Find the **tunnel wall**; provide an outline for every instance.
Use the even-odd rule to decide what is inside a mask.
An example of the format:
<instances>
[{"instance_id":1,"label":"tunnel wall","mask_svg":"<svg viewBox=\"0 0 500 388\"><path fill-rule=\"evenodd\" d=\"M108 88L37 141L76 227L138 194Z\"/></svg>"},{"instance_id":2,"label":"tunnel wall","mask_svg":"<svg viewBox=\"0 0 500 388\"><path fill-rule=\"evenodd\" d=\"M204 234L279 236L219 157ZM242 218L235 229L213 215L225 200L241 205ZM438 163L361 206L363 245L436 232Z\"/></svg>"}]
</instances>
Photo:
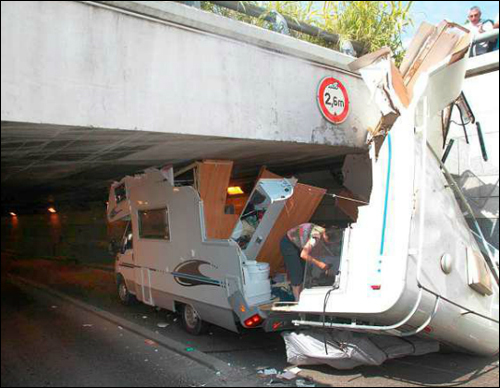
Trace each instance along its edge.
<instances>
[{"instance_id":1,"label":"tunnel wall","mask_svg":"<svg viewBox=\"0 0 500 388\"><path fill-rule=\"evenodd\" d=\"M109 241L114 238L119 241L123 232L123 224L107 224L105 209L97 207L87 211L62 211L54 215L45 214L29 215L21 215L17 217L4 217L1 221L1 246L2 252L6 251L14 254L20 258L44 258L66 260L74 260L84 264L99 265L113 265L113 257L108 250Z\"/></svg>"}]
</instances>

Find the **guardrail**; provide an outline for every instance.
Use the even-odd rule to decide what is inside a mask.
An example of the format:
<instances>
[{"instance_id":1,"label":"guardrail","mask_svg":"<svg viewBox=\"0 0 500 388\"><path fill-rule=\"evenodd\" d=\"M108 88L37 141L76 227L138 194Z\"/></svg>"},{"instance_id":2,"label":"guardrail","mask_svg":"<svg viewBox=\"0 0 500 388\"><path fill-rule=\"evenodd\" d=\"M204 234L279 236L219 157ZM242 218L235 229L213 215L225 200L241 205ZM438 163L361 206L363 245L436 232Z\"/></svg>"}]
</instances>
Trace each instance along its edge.
<instances>
[{"instance_id":1,"label":"guardrail","mask_svg":"<svg viewBox=\"0 0 500 388\"><path fill-rule=\"evenodd\" d=\"M340 36L326 31L319 28L283 15L280 15L285 19L287 24L290 29L310 36L322 39L327 42L334 44L338 44L340 41ZM262 18L271 23L275 22L274 18L267 9L249 4L244 4L240 1L209 1L213 4L222 7L256 18ZM365 50L363 45L357 42L351 42L354 49L359 56L363 55Z\"/></svg>"},{"instance_id":2,"label":"guardrail","mask_svg":"<svg viewBox=\"0 0 500 388\"><path fill-rule=\"evenodd\" d=\"M471 56L479 56L498 50L499 30L495 29L475 36L474 37L471 47ZM485 53L475 55L476 51L475 48L480 44L488 43L492 46L496 41L496 47L492 47Z\"/></svg>"},{"instance_id":3,"label":"guardrail","mask_svg":"<svg viewBox=\"0 0 500 388\"><path fill-rule=\"evenodd\" d=\"M499 37L499 31L500 30L496 29L491 31L475 36L473 40L473 44L476 44L486 42L492 42L496 41Z\"/></svg>"}]
</instances>

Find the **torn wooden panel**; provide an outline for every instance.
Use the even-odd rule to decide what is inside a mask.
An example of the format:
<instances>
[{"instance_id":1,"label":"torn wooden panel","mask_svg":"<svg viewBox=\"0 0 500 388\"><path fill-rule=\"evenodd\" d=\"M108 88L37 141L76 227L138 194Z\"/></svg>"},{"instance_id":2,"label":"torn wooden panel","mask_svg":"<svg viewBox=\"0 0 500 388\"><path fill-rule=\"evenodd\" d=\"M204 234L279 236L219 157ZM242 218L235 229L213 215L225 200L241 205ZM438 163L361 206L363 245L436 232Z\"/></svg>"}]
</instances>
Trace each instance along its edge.
<instances>
[{"instance_id":1,"label":"torn wooden panel","mask_svg":"<svg viewBox=\"0 0 500 388\"><path fill-rule=\"evenodd\" d=\"M257 179L258 182L261 179L281 179L284 178L280 176L276 174L275 174L268 170L267 169L265 166L262 166Z\"/></svg>"},{"instance_id":2,"label":"torn wooden panel","mask_svg":"<svg viewBox=\"0 0 500 388\"><path fill-rule=\"evenodd\" d=\"M414 88L421 75L425 73L450 56L453 56L456 52L458 46L459 52L463 52L465 43L462 39L464 31L459 25L445 21L438 26L436 31L428 38L419 53L411 64L404 78L410 99L413 97ZM461 31L461 35L456 32Z\"/></svg>"},{"instance_id":3,"label":"torn wooden panel","mask_svg":"<svg viewBox=\"0 0 500 388\"><path fill-rule=\"evenodd\" d=\"M316 211L326 193L325 189L318 188L302 184L296 184L293 195L287 202L284 209L280 215L260 252L257 260L261 262L266 262L270 264L272 275L284 268L283 259L280 250L280 242L287 232L294 227L309 221ZM265 178L281 178L281 177L266 170L262 170L260 175Z\"/></svg>"},{"instance_id":4,"label":"torn wooden panel","mask_svg":"<svg viewBox=\"0 0 500 388\"><path fill-rule=\"evenodd\" d=\"M373 53L367 55L352 62L349 66L352 71L374 71L378 72L381 67L379 63L387 63L386 71L390 71L390 74L384 74L383 78L379 76L376 82L379 88L383 87L382 82L388 83L386 86L392 86L402 105L406 108L410 105L410 100L404 82L403 77L397 68L391 60L392 52L389 48L385 47ZM375 91L371 88L372 93Z\"/></svg>"},{"instance_id":5,"label":"torn wooden panel","mask_svg":"<svg viewBox=\"0 0 500 388\"><path fill-rule=\"evenodd\" d=\"M408 91L405 85L403 77L397 68L394 63L391 63L391 74L392 86L399 100L404 107L407 108L410 106L410 96Z\"/></svg>"},{"instance_id":6,"label":"torn wooden panel","mask_svg":"<svg viewBox=\"0 0 500 388\"><path fill-rule=\"evenodd\" d=\"M463 59L469 53L471 45L472 45L473 38L472 34L467 34L463 36L462 36L456 46L449 63L450 65L455 63Z\"/></svg>"},{"instance_id":7,"label":"torn wooden panel","mask_svg":"<svg viewBox=\"0 0 500 388\"><path fill-rule=\"evenodd\" d=\"M249 194L243 194L245 195L240 195L235 197L229 196L226 202L226 209L225 213L228 214L232 214L240 216L242 213L249 199Z\"/></svg>"},{"instance_id":8,"label":"torn wooden panel","mask_svg":"<svg viewBox=\"0 0 500 388\"><path fill-rule=\"evenodd\" d=\"M398 70L393 63L391 58L392 52L387 48L383 48L374 53L368 55L353 62L350 66L351 70L360 72L374 99L381 111L383 117L381 121L373 134L375 136L389 126L400 116L400 112L409 106L410 100L403 79ZM389 117L390 125L384 125Z\"/></svg>"},{"instance_id":9,"label":"torn wooden panel","mask_svg":"<svg viewBox=\"0 0 500 388\"><path fill-rule=\"evenodd\" d=\"M236 225L240 218L240 214L223 214L220 219L220 222L217 227L216 232L216 237L212 237L218 239L230 239L233 232L236 226Z\"/></svg>"},{"instance_id":10,"label":"torn wooden panel","mask_svg":"<svg viewBox=\"0 0 500 388\"><path fill-rule=\"evenodd\" d=\"M362 69L370 66L382 59L392 56L392 52L390 48L385 47L380 49L375 52L368 54L356 60L349 64L350 70L354 72L359 71Z\"/></svg>"},{"instance_id":11,"label":"torn wooden panel","mask_svg":"<svg viewBox=\"0 0 500 388\"><path fill-rule=\"evenodd\" d=\"M228 217L225 213L225 208L227 197L227 190L229 186L233 165L233 161L211 160L207 160L202 162L197 163L197 169L196 174L197 178L198 190L203 203L205 218L206 237L209 239L225 239L229 238L230 234L229 230L234 217ZM233 230L237 220L235 220L231 227Z\"/></svg>"},{"instance_id":12,"label":"torn wooden panel","mask_svg":"<svg viewBox=\"0 0 500 388\"><path fill-rule=\"evenodd\" d=\"M385 48L354 61L350 66L351 70L358 70L361 74L381 111L383 117L376 128L370 131L372 140L378 137L386 135L391 129L403 110L408 108L413 100L414 88L422 75L428 73L442 63L451 66L462 59L467 55L471 42L471 37L467 30L456 24L445 21L436 27L424 22L412 42L399 71L395 66L390 57L390 50Z\"/></svg>"},{"instance_id":13,"label":"torn wooden panel","mask_svg":"<svg viewBox=\"0 0 500 388\"><path fill-rule=\"evenodd\" d=\"M415 61L417 57L421 52L422 48L431 36L437 31L437 27L428 23L423 22L420 26L414 38L413 39L400 67L400 72L402 77L406 77L410 68Z\"/></svg>"}]
</instances>

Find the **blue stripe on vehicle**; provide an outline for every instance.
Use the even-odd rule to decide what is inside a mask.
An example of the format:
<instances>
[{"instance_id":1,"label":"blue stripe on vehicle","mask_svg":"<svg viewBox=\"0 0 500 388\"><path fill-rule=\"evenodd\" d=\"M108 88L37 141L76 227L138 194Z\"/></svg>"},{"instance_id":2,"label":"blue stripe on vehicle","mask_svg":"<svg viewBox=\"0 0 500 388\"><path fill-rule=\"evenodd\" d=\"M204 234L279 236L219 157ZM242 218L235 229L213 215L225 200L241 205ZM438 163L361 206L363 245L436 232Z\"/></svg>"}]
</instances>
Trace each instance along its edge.
<instances>
[{"instance_id":1,"label":"blue stripe on vehicle","mask_svg":"<svg viewBox=\"0 0 500 388\"><path fill-rule=\"evenodd\" d=\"M389 133L388 138L389 155L388 166L387 178L386 189L386 194L385 198L384 213L382 233L380 255L383 255L385 251L386 232L387 226L388 207L389 203L390 183L391 178L392 156L392 141L391 136Z\"/></svg>"}]
</instances>

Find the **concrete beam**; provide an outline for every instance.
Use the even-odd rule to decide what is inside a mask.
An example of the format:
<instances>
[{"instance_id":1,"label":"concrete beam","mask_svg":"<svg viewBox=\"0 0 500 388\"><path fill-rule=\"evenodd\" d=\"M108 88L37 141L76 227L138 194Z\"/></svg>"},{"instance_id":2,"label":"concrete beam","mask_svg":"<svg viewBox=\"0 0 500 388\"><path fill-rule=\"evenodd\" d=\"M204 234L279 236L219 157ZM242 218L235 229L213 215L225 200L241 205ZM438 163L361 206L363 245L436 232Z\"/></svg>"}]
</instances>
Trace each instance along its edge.
<instances>
[{"instance_id":1,"label":"concrete beam","mask_svg":"<svg viewBox=\"0 0 500 388\"><path fill-rule=\"evenodd\" d=\"M218 137L339 146L361 149L365 148L366 128L377 124L378 113L363 82L355 75L344 70L351 58L298 40L200 11L194 8L167 2L10 2L1 2L2 121L40 124L63 125L87 128L103 128ZM318 109L316 95L318 84L326 76L336 76L347 85L352 104L350 118L338 127L327 123Z\"/></svg>"}]
</instances>

